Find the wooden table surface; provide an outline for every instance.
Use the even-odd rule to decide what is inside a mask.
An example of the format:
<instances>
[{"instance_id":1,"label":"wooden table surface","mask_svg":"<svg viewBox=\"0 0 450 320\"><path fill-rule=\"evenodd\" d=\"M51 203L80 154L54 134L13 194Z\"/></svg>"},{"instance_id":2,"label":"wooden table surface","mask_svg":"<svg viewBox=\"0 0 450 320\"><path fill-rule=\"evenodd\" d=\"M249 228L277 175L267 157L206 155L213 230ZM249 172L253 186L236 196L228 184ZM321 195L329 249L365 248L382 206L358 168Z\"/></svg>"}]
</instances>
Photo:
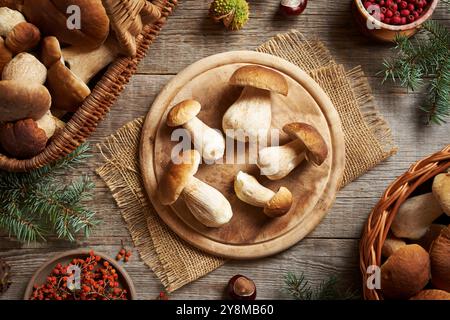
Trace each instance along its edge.
<instances>
[{"instance_id":1,"label":"wooden table surface","mask_svg":"<svg viewBox=\"0 0 450 320\"><path fill-rule=\"evenodd\" d=\"M450 129L449 125L428 127L421 124L417 109L424 96L423 92L408 93L404 89L390 85L380 85L381 79L377 74L381 66L381 59L389 55L391 46L372 43L358 33L352 22L349 0L330 1L324 0L310 0L305 14L293 19L286 19L277 14L279 0L258 1L250 0L252 17L245 29L234 33L225 32L221 26L214 24L207 16L210 0L183 0L167 24L121 97L96 132L89 140L92 145L100 142L128 122L147 113L149 107L161 88L176 74L184 68L199 59L213 54L230 50L253 49L270 37L294 28L309 36L318 36L329 48L337 61L349 68L361 65L368 77L380 110L391 126L395 140L399 148L398 154L352 183L339 193L335 205L317 229L301 242L285 252L262 260L243 262L231 262L199 280L173 293L173 299L212 299L222 297L223 288L230 277L238 273L244 274L254 279L257 285L259 297L266 299L278 299L289 298L281 291L284 275L288 272L303 272L313 285L331 275L336 275L350 286L360 287L358 256L358 240L367 217L389 183L408 168L414 162L450 144ZM13 284L2 299L20 299L33 272L44 262L55 254L74 247L88 247L114 256L120 248L120 238L130 247L132 243L119 211L109 191L103 182L94 172L101 158L94 147L94 157L68 174L74 177L89 175L96 183L94 200L89 204L103 221L89 239L81 239L75 244L54 240L45 243L25 245L9 238L4 233L0 238L0 258L5 258L12 267ZM139 258L135 249L133 257L125 267L133 279L140 299L154 299L163 287L150 269ZM434 17L448 25L449 14L441 5Z\"/></svg>"}]
</instances>

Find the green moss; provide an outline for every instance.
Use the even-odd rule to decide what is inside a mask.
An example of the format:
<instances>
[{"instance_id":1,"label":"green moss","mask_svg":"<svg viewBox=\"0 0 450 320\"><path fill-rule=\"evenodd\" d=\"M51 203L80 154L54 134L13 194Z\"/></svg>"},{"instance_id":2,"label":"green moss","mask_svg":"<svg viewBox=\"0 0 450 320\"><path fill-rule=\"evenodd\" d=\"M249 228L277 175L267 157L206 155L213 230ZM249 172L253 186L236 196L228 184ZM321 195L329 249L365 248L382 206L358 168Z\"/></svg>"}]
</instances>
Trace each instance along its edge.
<instances>
[{"instance_id":1,"label":"green moss","mask_svg":"<svg viewBox=\"0 0 450 320\"><path fill-rule=\"evenodd\" d=\"M247 22L249 18L249 7L248 3L244 0L216 0L212 2L210 10L211 15L217 20L222 20L227 28L231 30L238 30L242 28Z\"/></svg>"}]
</instances>

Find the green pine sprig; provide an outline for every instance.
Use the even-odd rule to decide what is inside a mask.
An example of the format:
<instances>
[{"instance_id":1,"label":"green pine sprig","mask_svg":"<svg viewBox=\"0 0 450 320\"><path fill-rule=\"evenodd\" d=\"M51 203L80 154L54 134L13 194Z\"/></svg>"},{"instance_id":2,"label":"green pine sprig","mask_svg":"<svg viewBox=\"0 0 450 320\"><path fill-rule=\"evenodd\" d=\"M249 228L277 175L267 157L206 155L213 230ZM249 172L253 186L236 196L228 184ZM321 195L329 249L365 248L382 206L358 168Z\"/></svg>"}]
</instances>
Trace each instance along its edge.
<instances>
[{"instance_id":1,"label":"green pine sprig","mask_svg":"<svg viewBox=\"0 0 450 320\"><path fill-rule=\"evenodd\" d=\"M88 152L90 146L86 144L81 146L71 154L55 163L33 171L29 173L16 173L0 172L0 229L4 230L22 242L45 241L48 236L55 235L59 238L75 241L77 235L81 233L85 236L89 235L91 231L99 222L95 217L95 213L84 206L84 202L91 199L91 192L95 185L86 176L67 184L61 180L61 173L84 161L89 157Z\"/></svg>"},{"instance_id":2,"label":"green pine sprig","mask_svg":"<svg viewBox=\"0 0 450 320\"><path fill-rule=\"evenodd\" d=\"M312 288L303 273L298 276L293 273L288 273L284 280L285 284L283 291L296 300L354 300L360 298L356 291L349 288L345 290L341 290L341 283L336 277L332 276L320 283L316 288Z\"/></svg>"},{"instance_id":3,"label":"green pine sprig","mask_svg":"<svg viewBox=\"0 0 450 320\"><path fill-rule=\"evenodd\" d=\"M395 57L389 60L385 60L383 64L384 70L381 72L384 74L383 83L390 78L394 81L398 81L400 85L414 91L420 88L427 82L429 86L427 98L419 109L427 114L427 123L444 124L450 115L450 32L446 27L436 21L430 20L422 24L422 29L419 36L413 40L401 35L397 36L395 40L396 46L395 48L396 52Z\"/></svg>"}]
</instances>

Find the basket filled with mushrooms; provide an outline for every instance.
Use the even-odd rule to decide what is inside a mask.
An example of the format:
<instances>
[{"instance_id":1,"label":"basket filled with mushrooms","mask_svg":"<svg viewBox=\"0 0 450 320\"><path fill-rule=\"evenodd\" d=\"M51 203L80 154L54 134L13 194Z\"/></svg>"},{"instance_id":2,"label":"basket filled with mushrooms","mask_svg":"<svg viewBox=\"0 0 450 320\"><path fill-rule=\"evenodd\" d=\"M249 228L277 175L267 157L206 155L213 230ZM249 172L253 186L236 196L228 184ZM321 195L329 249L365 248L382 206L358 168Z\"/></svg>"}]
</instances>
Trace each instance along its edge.
<instances>
[{"instance_id":1,"label":"basket filled with mushrooms","mask_svg":"<svg viewBox=\"0 0 450 320\"><path fill-rule=\"evenodd\" d=\"M370 215L363 232L360 244L360 266L363 279L363 286L364 298L372 300L391 299L435 300L450 300L450 145L441 151L422 160L413 165L409 170L390 185Z\"/></svg>"},{"instance_id":2,"label":"basket filled with mushrooms","mask_svg":"<svg viewBox=\"0 0 450 320\"><path fill-rule=\"evenodd\" d=\"M109 110L127 83L176 4L176 0L73 0L69 1L35 0L0 0L0 170L21 172L28 171L44 166L72 152L89 137Z\"/></svg>"}]
</instances>

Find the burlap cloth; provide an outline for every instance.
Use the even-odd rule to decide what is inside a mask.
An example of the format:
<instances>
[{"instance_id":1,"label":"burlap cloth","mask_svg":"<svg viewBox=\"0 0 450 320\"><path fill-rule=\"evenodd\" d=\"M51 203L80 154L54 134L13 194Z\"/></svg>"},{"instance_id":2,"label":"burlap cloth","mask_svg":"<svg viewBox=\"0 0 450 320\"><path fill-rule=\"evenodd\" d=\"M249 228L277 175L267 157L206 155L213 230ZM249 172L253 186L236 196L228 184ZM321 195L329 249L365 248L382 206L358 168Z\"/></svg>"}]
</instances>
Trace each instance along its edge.
<instances>
[{"instance_id":1,"label":"burlap cloth","mask_svg":"<svg viewBox=\"0 0 450 320\"><path fill-rule=\"evenodd\" d=\"M197 279L224 264L225 260L202 252L184 242L164 224L148 200L141 180L138 159L138 150L143 117L129 123L108 138L99 147L104 159L104 164L96 170L99 175L111 190L125 220L133 240L143 260L155 273L169 292L173 291ZM375 107L369 85L360 67L346 71L343 66L336 63L325 46L318 40L307 41L300 33L293 31L287 34L277 35L256 50L281 57L299 66L310 74L321 86L330 97L340 115L345 135L346 151L346 164L343 182L344 186L396 152L390 129Z\"/></svg>"}]
</instances>

